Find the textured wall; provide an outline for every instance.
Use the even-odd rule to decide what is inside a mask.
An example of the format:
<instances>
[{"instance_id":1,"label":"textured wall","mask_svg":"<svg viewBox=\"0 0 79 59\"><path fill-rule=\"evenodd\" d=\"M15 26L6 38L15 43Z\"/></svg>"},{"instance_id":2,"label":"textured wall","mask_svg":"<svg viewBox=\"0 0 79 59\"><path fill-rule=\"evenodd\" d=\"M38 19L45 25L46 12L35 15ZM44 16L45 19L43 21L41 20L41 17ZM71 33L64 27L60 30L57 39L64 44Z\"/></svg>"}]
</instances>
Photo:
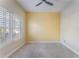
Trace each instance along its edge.
<instances>
[{"instance_id":1,"label":"textured wall","mask_svg":"<svg viewBox=\"0 0 79 59\"><path fill-rule=\"evenodd\" d=\"M26 13L26 19L27 25L26 23L27 27L27 34L26 34L28 38L29 41L59 41L60 31L60 14L58 13L28 13L30 12Z\"/></svg>"},{"instance_id":2,"label":"textured wall","mask_svg":"<svg viewBox=\"0 0 79 59\"><path fill-rule=\"evenodd\" d=\"M68 5L67 8L63 9L65 10L61 13L61 37L62 41L65 41L65 43L75 50L76 50L79 55L79 45L78 47L79 43L79 0L74 0L70 3L69 7Z\"/></svg>"}]
</instances>

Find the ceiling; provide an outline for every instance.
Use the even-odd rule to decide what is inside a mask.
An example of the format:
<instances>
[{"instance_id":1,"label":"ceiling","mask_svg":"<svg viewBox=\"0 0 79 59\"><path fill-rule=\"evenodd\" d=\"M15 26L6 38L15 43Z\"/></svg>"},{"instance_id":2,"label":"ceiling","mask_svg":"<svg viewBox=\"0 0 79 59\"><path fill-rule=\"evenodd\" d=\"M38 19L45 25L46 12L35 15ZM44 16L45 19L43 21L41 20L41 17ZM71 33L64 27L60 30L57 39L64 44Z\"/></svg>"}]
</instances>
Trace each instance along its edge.
<instances>
[{"instance_id":1,"label":"ceiling","mask_svg":"<svg viewBox=\"0 0 79 59\"><path fill-rule=\"evenodd\" d=\"M69 2L73 0L46 0L51 2L55 5L54 6L50 6L44 3L39 6L35 7L37 6L34 6L43 0L17 0L17 1L26 11L31 12L58 12L62 11L65 6L68 5Z\"/></svg>"}]
</instances>

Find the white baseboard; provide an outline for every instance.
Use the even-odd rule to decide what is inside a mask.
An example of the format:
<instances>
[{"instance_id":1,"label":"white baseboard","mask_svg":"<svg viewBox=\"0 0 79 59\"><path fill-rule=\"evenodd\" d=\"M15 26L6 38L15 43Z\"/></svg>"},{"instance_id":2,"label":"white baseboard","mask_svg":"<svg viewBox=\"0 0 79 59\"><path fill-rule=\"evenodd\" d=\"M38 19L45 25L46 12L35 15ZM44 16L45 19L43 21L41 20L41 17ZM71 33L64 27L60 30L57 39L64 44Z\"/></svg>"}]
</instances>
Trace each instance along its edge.
<instances>
[{"instance_id":1,"label":"white baseboard","mask_svg":"<svg viewBox=\"0 0 79 59\"><path fill-rule=\"evenodd\" d=\"M60 43L60 41L29 41L29 43Z\"/></svg>"},{"instance_id":2,"label":"white baseboard","mask_svg":"<svg viewBox=\"0 0 79 59\"><path fill-rule=\"evenodd\" d=\"M25 43L22 44L18 47L13 50L13 51L8 54L9 55L4 56L4 58L9 58L9 56L10 56L19 49L25 45Z\"/></svg>"},{"instance_id":3,"label":"white baseboard","mask_svg":"<svg viewBox=\"0 0 79 59\"><path fill-rule=\"evenodd\" d=\"M72 48L67 44L63 42L60 43L62 44L72 51L77 55L79 56L79 52L78 52Z\"/></svg>"}]
</instances>

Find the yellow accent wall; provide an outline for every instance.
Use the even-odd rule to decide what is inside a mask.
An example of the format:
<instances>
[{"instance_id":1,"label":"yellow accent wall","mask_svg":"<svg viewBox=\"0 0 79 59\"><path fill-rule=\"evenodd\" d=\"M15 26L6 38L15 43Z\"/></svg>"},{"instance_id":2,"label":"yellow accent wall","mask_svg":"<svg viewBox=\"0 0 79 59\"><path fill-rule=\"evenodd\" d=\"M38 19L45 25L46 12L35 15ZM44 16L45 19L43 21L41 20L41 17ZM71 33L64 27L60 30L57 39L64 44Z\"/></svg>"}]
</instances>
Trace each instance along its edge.
<instances>
[{"instance_id":1,"label":"yellow accent wall","mask_svg":"<svg viewBox=\"0 0 79 59\"><path fill-rule=\"evenodd\" d=\"M50 13L33 13L29 12L27 13L26 14L26 40L31 41L59 41L60 35L60 13L52 13L54 12Z\"/></svg>"}]
</instances>

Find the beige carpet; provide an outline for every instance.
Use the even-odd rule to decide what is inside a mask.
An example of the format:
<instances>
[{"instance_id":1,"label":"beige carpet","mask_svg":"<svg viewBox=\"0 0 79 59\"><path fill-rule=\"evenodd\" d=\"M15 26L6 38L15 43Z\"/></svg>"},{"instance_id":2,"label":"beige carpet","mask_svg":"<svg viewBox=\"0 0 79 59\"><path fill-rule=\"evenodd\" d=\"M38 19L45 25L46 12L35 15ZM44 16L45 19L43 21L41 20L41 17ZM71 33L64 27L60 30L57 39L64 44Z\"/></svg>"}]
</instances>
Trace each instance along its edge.
<instances>
[{"instance_id":1,"label":"beige carpet","mask_svg":"<svg viewBox=\"0 0 79 59\"><path fill-rule=\"evenodd\" d=\"M59 43L35 43L27 45L26 45L20 49L12 55L11 54L10 58L78 58L79 56L78 56L67 48L61 44Z\"/></svg>"}]
</instances>

